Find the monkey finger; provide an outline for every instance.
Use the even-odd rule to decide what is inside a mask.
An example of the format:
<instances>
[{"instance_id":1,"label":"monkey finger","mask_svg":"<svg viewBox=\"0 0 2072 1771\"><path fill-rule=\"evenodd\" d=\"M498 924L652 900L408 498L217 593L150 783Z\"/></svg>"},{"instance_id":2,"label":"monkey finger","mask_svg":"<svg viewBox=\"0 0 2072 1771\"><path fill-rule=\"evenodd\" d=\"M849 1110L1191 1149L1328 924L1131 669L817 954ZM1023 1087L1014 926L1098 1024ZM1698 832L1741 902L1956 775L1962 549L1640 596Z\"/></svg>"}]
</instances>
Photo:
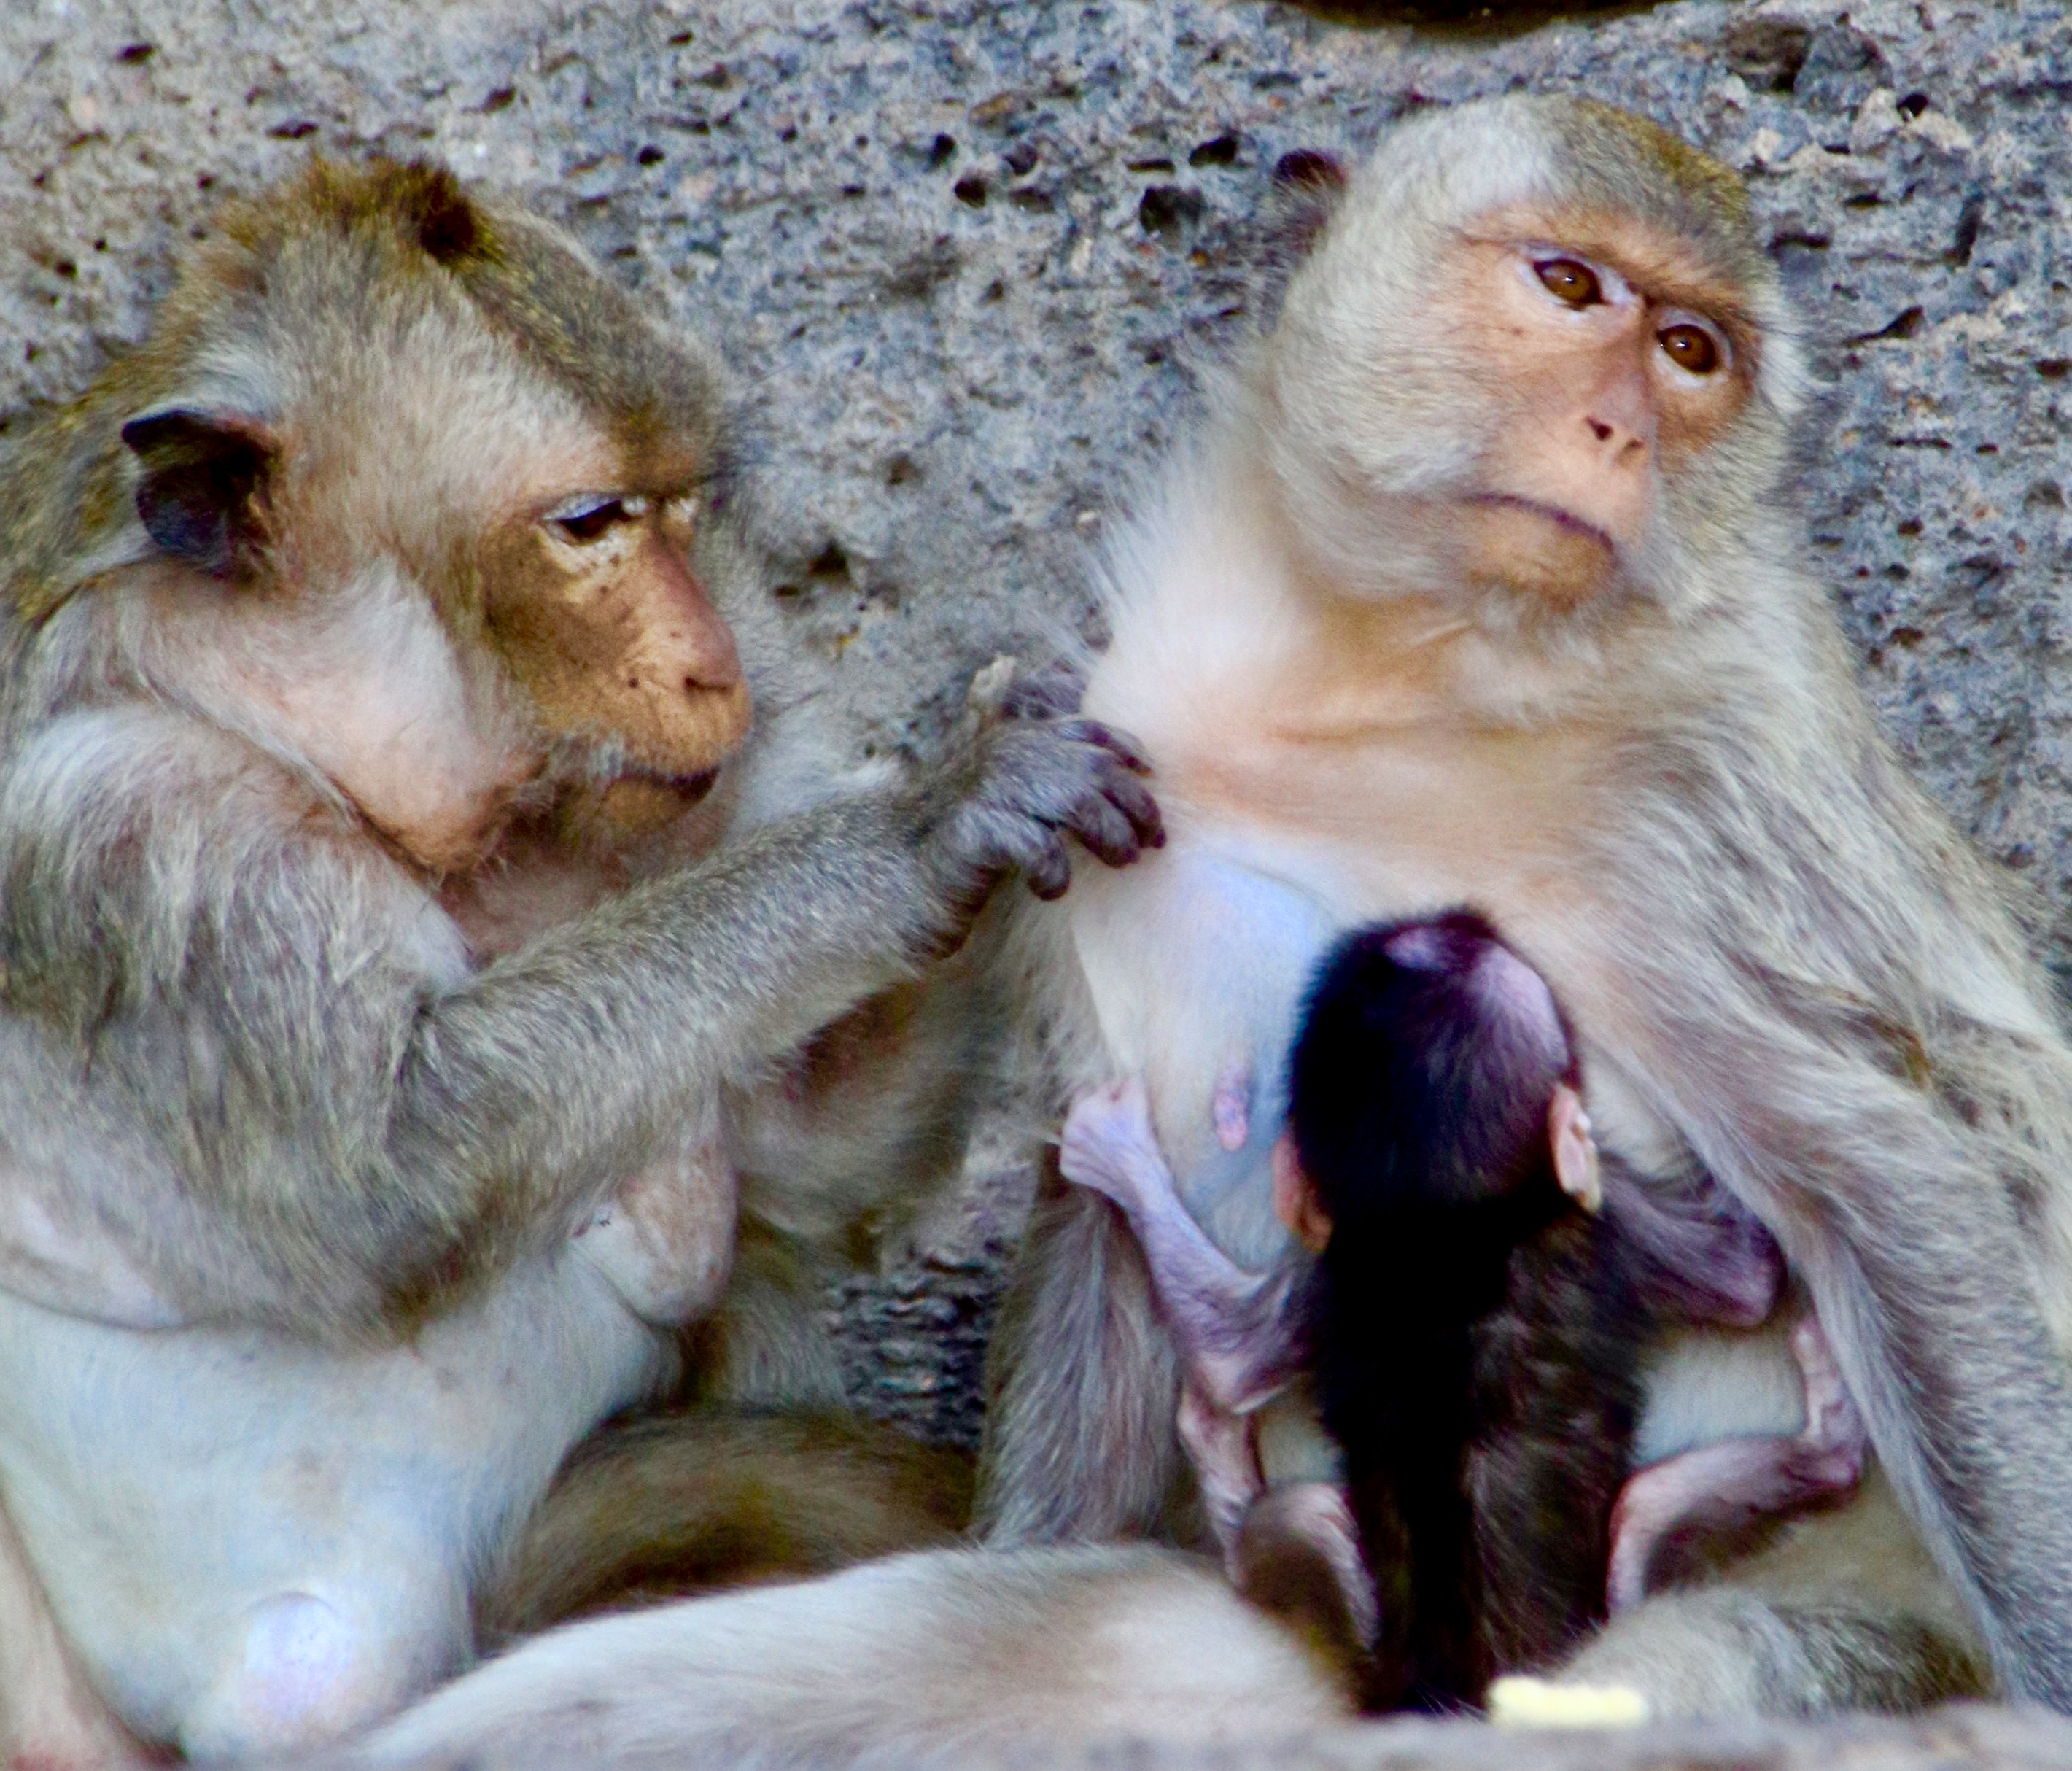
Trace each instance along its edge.
<instances>
[{"instance_id":1,"label":"monkey finger","mask_svg":"<svg viewBox=\"0 0 2072 1771\"><path fill-rule=\"evenodd\" d=\"M1064 722L1060 728L1063 735L1106 752L1136 775L1148 775L1153 772L1151 761L1136 740L1096 720L1077 718Z\"/></svg>"},{"instance_id":2,"label":"monkey finger","mask_svg":"<svg viewBox=\"0 0 2072 1771\"><path fill-rule=\"evenodd\" d=\"M1157 849L1165 845L1166 836L1161 809L1153 795L1135 777L1112 766L1104 770L1100 789L1108 800L1128 820L1141 846Z\"/></svg>"},{"instance_id":3,"label":"monkey finger","mask_svg":"<svg viewBox=\"0 0 2072 1771\"><path fill-rule=\"evenodd\" d=\"M1037 898L1047 902L1063 897L1071 882L1070 863L1061 841L1054 834L1048 835L1034 857L1025 864L1025 874L1030 889Z\"/></svg>"},{"instance_id":4,"label":"monkey finger","mask_svg":"<svg viewBox=\"0 0 2072 1771\"><path fill-rule=\"evenodd\" d=\"M1142 847L1131 821L1106 798L1097 794L1087 796L1075 807L1063 824L1102 861L1112 867L1125 867L1139 858Z\"/></svg>"}]
</instances>

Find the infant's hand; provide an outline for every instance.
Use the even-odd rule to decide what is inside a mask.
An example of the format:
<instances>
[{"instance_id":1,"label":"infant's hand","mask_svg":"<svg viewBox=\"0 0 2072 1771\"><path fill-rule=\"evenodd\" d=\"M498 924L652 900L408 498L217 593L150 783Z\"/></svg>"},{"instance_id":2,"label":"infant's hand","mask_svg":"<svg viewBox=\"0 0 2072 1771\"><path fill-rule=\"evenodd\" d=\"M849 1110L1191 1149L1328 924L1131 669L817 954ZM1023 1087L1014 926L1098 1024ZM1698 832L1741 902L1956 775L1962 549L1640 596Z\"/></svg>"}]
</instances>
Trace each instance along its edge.
<instances>
[{"instance_id":1,"label":"infant's hand","mask_svg":"<svg viewBox=\"0 0 2072 1771\"><path fill-rule=\"evenodd\" d=\"M1075 1099L1062 1129L1059 1152L1059 1169L1067 1181L1102 1194L1134 1217L1155 1191L1170 1192L1170 1181L1150 1119L1145 1089L1141 1078L1132 1077L1119 1083L1088 1091Z\"/></svg>"}]
</instances>

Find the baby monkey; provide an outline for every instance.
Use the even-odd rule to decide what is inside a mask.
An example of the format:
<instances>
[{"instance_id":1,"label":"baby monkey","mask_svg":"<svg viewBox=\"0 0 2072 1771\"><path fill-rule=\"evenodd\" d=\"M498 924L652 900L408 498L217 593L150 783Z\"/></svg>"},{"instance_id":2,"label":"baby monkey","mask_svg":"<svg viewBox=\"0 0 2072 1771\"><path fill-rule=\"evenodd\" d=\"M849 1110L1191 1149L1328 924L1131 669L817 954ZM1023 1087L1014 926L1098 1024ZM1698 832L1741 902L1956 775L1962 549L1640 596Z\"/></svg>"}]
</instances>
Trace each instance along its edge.
<instances>
[{"instance_id":1,"label":"baby monkey","mask_svg":"<svg viewBox=\"0 0 2072 1771\"><path fill-rule=\"evenodd\" d=\"M1795 1438L1729 1440L1631 1472L1643 1350L1659 1329L1702 1323L1755 1328L1773 1314L1784 1280L1782 1257L1763 1228L1702 1175L1672 1197L1598 1153L1582 1103L1574 1037L1547 983L1478 914L1467 911L1354 931L1327 955L1311 988L1289 1066L1289 1126L1272 1153L1275 1208L1301 1247L1263 1275L1236 1268L1179 1204L1137 1083L1083 1096L1063 1128L1062 1173L1115 1201L1133 1224L1183 1362L1179 1425L1234 1583L1267 1608L1293 1615L1347 1657L1369 1707L1443 1707L1477 1699L1493 1674L1546 1664L1606 1613L1639 1599L1693 1548L1731 1528L1849 1491L1860 1477L1864 1434L1817 1321L1809 1313L1793 1332L1806 1389L1806 1425ZM1310 1377L1343 1458L1345 1486L1301 1481L1267 1492L1250 1416L1292 1381Z\"/></svg>"}]
</instances>

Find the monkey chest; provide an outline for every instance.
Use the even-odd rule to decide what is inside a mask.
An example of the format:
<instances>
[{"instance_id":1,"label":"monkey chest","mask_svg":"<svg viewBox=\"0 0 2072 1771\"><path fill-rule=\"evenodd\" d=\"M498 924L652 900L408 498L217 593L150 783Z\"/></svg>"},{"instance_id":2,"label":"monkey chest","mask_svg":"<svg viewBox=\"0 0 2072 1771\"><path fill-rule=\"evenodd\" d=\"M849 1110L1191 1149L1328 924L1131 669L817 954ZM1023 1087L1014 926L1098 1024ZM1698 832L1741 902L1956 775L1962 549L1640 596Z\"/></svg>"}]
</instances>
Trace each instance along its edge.
<instances>
[{"instance_id":1,"label":"monkey chest","mask_svg":"<svg viewBox=\"0 0 2072 1771\"><path fill-rule=\"evenodd\" d=\"M1560 779L1568 759L1557 752L1537 760L1516 746L1449 746L1419 737L1400 742L1240 742L1161 754L1157 782L1171 836L1166 849L1120 873L1083 871L1062 906L1108 1073L1145 1076L1161 1141L1187 1206L1234 1259L1261 1265L1281 1247L1283 1232L1271 1213L1268 1164L1285 1115L1286 1062L1309 979L1328 944L1348 927L1473 905L1548 969L1560 992L1577 945L1568 937L1575 845L1568 840L1575 787Z\"/></svg>"}]
</instances>

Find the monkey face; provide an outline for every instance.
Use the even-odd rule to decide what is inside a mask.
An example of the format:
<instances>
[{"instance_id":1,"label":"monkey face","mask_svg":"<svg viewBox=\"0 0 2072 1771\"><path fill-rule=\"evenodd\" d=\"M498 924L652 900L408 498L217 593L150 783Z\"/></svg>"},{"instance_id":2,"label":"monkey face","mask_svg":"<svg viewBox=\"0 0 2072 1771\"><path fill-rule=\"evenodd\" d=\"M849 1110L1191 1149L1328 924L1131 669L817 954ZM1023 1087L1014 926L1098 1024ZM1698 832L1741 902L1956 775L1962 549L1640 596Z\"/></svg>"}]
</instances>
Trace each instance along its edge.
<instances>
[{"instance_id":1,"label":"monkey face","mask_svg":"<svg viewBox=\"0 0 2072 1771\"><path fill-rule=\"evenodd\" d=\"M722 763L747 734L751 701L733 635L692 565L697 499L690 491L582 491L541 502L499 544L483 586L486 631L553 736L597 741L613 752L614 778L603 791L603 811L611 824L631 831L664 824L704 797Z\"/></svg>"},{"instance_id":2,"label":"monkey face","mask_svg":"<svg viewBox=\"0 0 2072 1771\"><path fill-rule=\"evenodd\" d=\"M1457 244L1447 267L1460 351L1486 369L1490 412L1483 447L1459 496L1466 571L1471 581L1503 585L1563 610L1577 606L1638 564L1653 541L1664 481L1687 469L1724 434L1746 404L1750 388L1729 319L1733 299L1637 221L1515 210L1485 218Z\"/></svg>"},{"instance_id":3,"label":"monkey face","mask_svg":"<svg viewBox=\"0 0 2072 1771\"><path fill-rule=\"evenodd\" d=\"M1515 100L1405 123L1349 184L1288 290L1280 324L1261 351L1251 384L1277 513L1307 567L1361 600L1427 599L1504 626L1692 592L1685 564L1747 529L1780 454L1802 380L1788 316L1734 176L1644 121L1593 105Z\"/></svg>"}]
</instances>

